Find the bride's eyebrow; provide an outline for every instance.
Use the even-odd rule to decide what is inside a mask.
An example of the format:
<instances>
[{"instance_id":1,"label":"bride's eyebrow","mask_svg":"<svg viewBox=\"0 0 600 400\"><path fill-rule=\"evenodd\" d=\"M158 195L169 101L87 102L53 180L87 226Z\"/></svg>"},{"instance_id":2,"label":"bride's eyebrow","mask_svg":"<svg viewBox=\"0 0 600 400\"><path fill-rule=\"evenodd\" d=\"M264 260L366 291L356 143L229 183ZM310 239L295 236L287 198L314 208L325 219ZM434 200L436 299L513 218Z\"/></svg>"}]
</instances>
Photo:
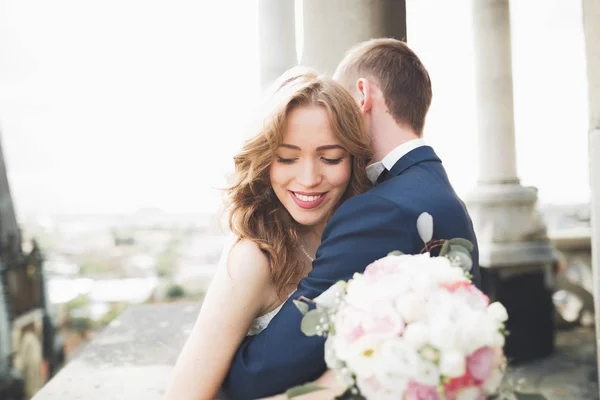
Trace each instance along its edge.
<instances>
[{"instance_id":1,"label":"bride's eyebrow","mask_svg":"<svg viewBox=\"0 0 600 400\"><path fill-rule=\"evenodd\" d=\"M325 145L317 147L316 151L323 151L333 149L337 149L346 150L343 146L335 144L331 144L333 145ZM298 146L284 143L279 146L282 147L296 150L300 150L302 149Z\"/></svg>"},{"instance_id":2,"label":"bride's eyebrow","mask_svg":"<svg viewBox=\"0 0 600 400\"><path fill-rule=\"evenodd\" d=\"M315 150L320 151L321 151L333 149L338 149L345 150L345 148L343 146L335 144L331 145L328 145L320 146Z\"/></svg>"},{"instance_id":3,"label":"bride's eyebrow","mask_svg":"<svg viewBox=\"0 0 600 400\"><path fill-rule=\"evenodd\" d=\"M295 145L287 144L283 143L285 144L281 144L280 147L288 148L296 150L301 150L301 148L300 147Z\"/></svg>"}]
</instances>

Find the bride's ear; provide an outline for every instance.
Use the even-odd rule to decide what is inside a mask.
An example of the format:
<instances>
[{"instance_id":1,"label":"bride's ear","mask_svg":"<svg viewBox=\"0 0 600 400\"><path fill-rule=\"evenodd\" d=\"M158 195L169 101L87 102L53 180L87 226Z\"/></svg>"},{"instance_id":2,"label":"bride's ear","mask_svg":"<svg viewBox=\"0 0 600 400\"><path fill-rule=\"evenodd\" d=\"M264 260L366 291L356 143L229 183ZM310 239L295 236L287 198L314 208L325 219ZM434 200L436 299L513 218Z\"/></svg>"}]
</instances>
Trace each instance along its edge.
<instances>
[{"instance_id":1,"label":"bride's ear","mask_svg":"<svg viewBox=\"0 0 600 400\"><path fill-rule=\"evenodd\" d=\"M371 83L367 79L363 78L359 78L356 83L356 87L358 95L358 104L361 111L364 114L369 112L372 106L372 88L373 90Z\"/></svg>"}]
</instances>

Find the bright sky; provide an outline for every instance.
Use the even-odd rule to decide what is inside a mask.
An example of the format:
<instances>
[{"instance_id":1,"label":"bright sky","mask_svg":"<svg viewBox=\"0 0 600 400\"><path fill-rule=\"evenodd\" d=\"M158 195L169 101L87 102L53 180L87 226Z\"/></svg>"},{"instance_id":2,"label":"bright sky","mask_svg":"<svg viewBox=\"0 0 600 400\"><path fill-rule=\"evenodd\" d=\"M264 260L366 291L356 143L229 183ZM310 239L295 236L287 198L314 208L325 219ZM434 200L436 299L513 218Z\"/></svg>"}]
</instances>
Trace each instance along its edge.
<instances>
[{"instance_id":1,"label":"bright sky","mask_svg":"<svg viewBox=\"0 0 600 400\"><path fill-rule=\"evenodd\" d=\"M0 128L13 196L19 214L133 211L140 207L156 207L171 211L208 211L216 209L224 174L231 166L231 157L240 144L258 92L257 22L256 0L218 1L175 0L52 0L0 0ZM526 2L511 2L512 16L518 172L524 184L539 187L541 201L559 203L588 201L587 110L584 52L580 2L563 0L530 0ZM465 196L475 186L475 126L470 1L408 0L409 41L430 71L434 86L434 101L427 124L426 137L444 161L458 192Z\"/></svg>"}]
</instances>

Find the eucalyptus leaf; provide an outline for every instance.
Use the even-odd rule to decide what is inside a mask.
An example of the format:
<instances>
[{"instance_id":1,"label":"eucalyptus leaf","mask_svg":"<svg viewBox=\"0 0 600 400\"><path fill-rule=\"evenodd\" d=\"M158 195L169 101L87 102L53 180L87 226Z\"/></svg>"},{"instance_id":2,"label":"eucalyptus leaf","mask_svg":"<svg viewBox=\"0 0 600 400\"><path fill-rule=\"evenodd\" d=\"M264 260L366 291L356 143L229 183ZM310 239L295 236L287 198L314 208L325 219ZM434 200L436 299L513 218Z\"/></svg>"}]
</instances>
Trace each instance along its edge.
<instances>
[{"instance_id":1,"label":"eucalyptus leaf","mask_svg":"<svg viewBox=\"0 0 600 400\"><path fill-rule=\"evenodd\" d=\"M472 266L472 260L470 256L461 251L451 251L445 256L451 260L455 258L456 258L460 261L460 266L465 272L469 272L471 270Z\"/></svg>"},{"instance_id":2,"label":"eucalyptus leaf","mask_svg":"<svg viewBox=\"0 0 600 400\"><path fill-rule=\"evenodd\" d=\"M309 311L309 307L308 304L298 300L293 300L293 302L300 312L304 315Z\"/></svg>"},{"instance_id":3,"label":"eucalyptus leaf","mask_svg":"<svg viewBox=\"0 0 600 400\"><path fill-rule=\"evenodd\" d=\"M448 240L445 240L443 244L439 254L440 258L441 257L445 256L449 250L450 246L450 244Z\"/></svg>"},{"instance_id":4,"label":"eucalyptus leaf","mask_svg":"<svg viewBox=\"0 0 600 400\"><path fill-rule=\"evenodd\" d=\"M450 252L461 252L468 256L469 257L471 257L471 253L468 249L461 245L452 245L451 243L450 248Z\"/></svg>"},{"instance_id":5,"label":"eucalyptus leaf","mask_svg":"<svg viewBox=\"0 0 600 400\"><path fill-rule=\"evenodd\" d=\"M336 306L336 299L338 299L345 293L345 289L347 284L345 281L338 281L333 285L325 291L315 298L313 300L318 306L326 308L332 308Z\"/></svg>"},{"instance_id":6,"label":"eucalyptus leaf","mask_svg":"<svg viewBox=\"0 0 600 400\"><path fill-rule=\"evenodd\" d=\"M325 388L318 385L312 382L306 384L297 386L287 390L285 393L287 399L291 399L299 396L317 391L324 390Z\"/></svg>"},{"instance_id":7,"label":"eucalyptus leaf","mask_svg":"<svg viewBox=\"0 0 600 400\"><path fill-rule=\"evenodd\" d=\"M403 252L398 250L395 250L393 251L389 253L388 252L388 256L400 256L406 254L404 253Z\"/></svg>"},{"instance_id":8,"label":"eucalyptus leaf","mask_svg":"<svg viewBox=\"0 0 600 400\"><path fill-rule=\"evenodd\" d=\"M462 238L452 238L454 239L450 239L450 244L453 245L459 245L465 247L469 252L473 252L474 247L473 243L466 239Z\"/></svg>"},{"instance_id":9,"label":"eucalyptus leaf","mask_svg":"<svg viewBox=\"0 0 600 400\"><path fill-rule=\"evenodd\" d=\"M527 393L513 392L514 396L519 400L547 400L545 399L547 398L540 394L534 393Z\"/></svg>"},{"instance_id":10,"label":"eucalyptus leaf","mask_svg":"<svg viewBox=\"0 0 600 400\"><path fill-rule=\"evenodd\" d=\"M417 218L417 230L420 237L426 245L432 239L433 235L433 218L428 212L424 212Z\"/></svg>"},{"instance_id":11,"label":"eucalyptus leaf","mask_svg":"<svg viewBox=\"0 0 600 400\"><path fill-rule=\"evenodd\" d=\"M307 336L314 336L318 334L317 327L321 324L320 319L327 316L325 314L322 310L317 309L313 309L305 314L301 322L301 331Z\"/></svg>"}]
</instances>

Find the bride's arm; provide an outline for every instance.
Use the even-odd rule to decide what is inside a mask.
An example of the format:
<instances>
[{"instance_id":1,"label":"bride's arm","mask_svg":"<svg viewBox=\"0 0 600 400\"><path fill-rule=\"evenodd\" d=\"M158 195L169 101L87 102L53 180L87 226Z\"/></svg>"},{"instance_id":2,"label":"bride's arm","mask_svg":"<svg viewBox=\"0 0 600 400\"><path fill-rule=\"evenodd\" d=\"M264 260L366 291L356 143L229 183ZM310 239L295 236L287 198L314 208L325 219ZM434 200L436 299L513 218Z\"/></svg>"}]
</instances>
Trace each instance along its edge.
<instances>
[{"instance_id":1,"label":"bride's arm","mask_svg":"<svg viewBox=\"0 0 600 400\"><path fill-rule=\"evenodd\" d=\"M346 389L337 379L334 371L329 369L313 383L323 388L322 390L317 391L296 397L297 400L330 400L344 393ZM279 395L261 399L262 400L286 400L287 396L284 393Z\"/></svg>"},{"instance_id":2,"label":"bride's arm","mask_svg":"<svg viewBox=\"0 0 600 400\"><path fill-rule=\"evenodd\" d=\"M265 307L266 294L271 288L268 266L268 260L256 244L250 241L242 241L233 247L228 257L227 268L219 268L211 284L194 327L176 363L166 396L167 400L195 400L215 398L230 366L231 361L237 349L247 333L252 321Z\"/></svg>"}]
</instances>

